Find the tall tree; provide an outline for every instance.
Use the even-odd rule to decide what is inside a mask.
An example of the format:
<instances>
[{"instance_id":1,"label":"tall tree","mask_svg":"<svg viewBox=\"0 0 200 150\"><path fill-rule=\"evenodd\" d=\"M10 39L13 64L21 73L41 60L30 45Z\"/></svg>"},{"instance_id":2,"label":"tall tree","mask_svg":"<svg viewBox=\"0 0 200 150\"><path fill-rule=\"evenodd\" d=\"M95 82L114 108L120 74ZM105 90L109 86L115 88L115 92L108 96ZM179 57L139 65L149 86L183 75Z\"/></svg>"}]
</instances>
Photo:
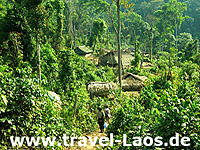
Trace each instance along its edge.
<instances>
[{"instance_id":1,"label":"tall tree","mask_svg":"<svg viewBox=\"0 0 200 150\"><path fill-rule=\"evenodd\" d=\"M38 80L39 82L41 78L40 59L40 40L43 33L44 26L46 21L47 13L43 5L42 0L32 1L24 0L18 1L18 0L13 3L13 8L8 9L6 16L4 18L4 24L3 28L7 34L4 38L9 39L10 35L7 33L11 32L15 32L12 37L15 39L15 47L18 52L20 48L23 51L23 60L26 61L30 62L33 66L34 67L38 69ZM17 43L21 43L20 45ZM22 45L24 46L19 47Z\"/></svg>"},{"instance_id":2,"label":"tall tree","mask_svg":"<svg viewBox=\"0 0 200 150\"><path fill-rule=\"evenodd\" d=\"M68 33L70 46L72 49L73 45L73 41L74 43L73 38L74 31L73 28L73 23L72 16L73 18L72 14L73 15L74 8L73 10L74 1L70 0L65 0L67 10L67 14L68 26Z\"/></svg>"},{"instance_id":3,"label":"tall tree","mask_svg":"<svg viewBox=\"0 0 200 150\"><path fill-rule=\"evenodd\" d=\"M174 31L178 25L180 27L185 18L184 16L183 18L183 13L186 9L186 5L184 3L178 2L176 1L178 0L169 0L169 3L165 3L161 8L160 10L155 11L154 16L155 14L156 20L156 25L160 32L162 37L162 51L164 48L164 43L167 33L174 33Z\"/></svg>"},{"instance_id":4,"label":"tall tree","mask_svg":"<svg viewBox=\"0 0 200 150\"><path fill-rule=\"evenodd\" d=\"M120 16L120 9L121 3L120 5L120 0L117 0L116 5L117 3L117 10L118 24L118 28L117 33L118 31L117 36L118 50L118 63L119 77L119 82L121 88L122 86L122 63L121 56L122 58L121 53L121 46L120 48L121 42L121 31Z\"/></svg>"},{"instance_id":5,"label":"tall tree","mask_svg":"<svg viewBox=\"0 0 200 150\"><path fill-rule=\"evenodd\" d=\"M95 19L99 18L99 15L106 10L107 6L107 2L106 2L103 0L65 0L67 10L67 14L68 14L66 18L68 27L65 29L67 29L69 38L68 43L70 43L71 46L69 47L75 47L71 45L76 45L77 39L84 42L84 44L88 41L86 40L92 36L92 32L93 22ZM79 37L76 36L78 35ZM82 35L81 33L82 31Z\"/></svg>"},{"instance_id":6,"label":"tall tree","mask_svg":"<svg viewBox=\"0 0 200 150\"><path fill-rule=\"evenodd\" d=\"M99 18L95 20L94 21L93 23L92 34L90 38L89 45L92 46L93 44L93 50L94 52L95 48L97 42L97 38L99 39L102 44L102 37L105 32L107 28L105 21Z\"/></svg>"},{"instance_id":7,"label":"tall tree","mask_svg":"<svg viewBox=\"0 0 200 150\"><path fill-rule=\"evenodd\" d=\"M183 16L184 13L187 9L187 5L185 3L177 2L177 0L173 0L169 3L171 3L171 6L172 4L175 10L175 15L174 13L175 21L175 30L176 46L177 49L177 40L178 28L180 28L182 24L183 20L184 22L187 17L188 19L188 16Z\"/></svg>"},{"instance_id":8,"label":"tall tree","mask_svg":"<svg viewBox=\"0 0 200 150\"><path fill-rule=\"evenodd\" d=\"M191 33L194 38L198 38L200 41L200 27L199 29L200 23L200 10L199 12L200 8L200 5L199 0L184 0L180 1L185 3L186 5L187 3L187 12L185 12L185 16L186 15L190 17L185 19L187 20L183 22L183 24L180 29L180 33L183 32Z\"/></svg>"},{"instance_id":9,"label":"tall tree","mask_svg":"<svg viewBox=\"0 0 200 150\"><path fill-rule=\"evenodd\" d=\"M41 62L40 57L41 45L40 47L41 41L41 37L43 26L45 23L47 17L47 13L44 6L42 6L42 0L38 0L37 2L33 3L31 3L27 2L27 7L29 11L29 17L30 15L29 22L30 20L29 24L31 27L34 34L36 38L36 43L37 55L37 59L38 75L38 81L40 85L41 79Z\"/></svg>"},{"instance_id":10,"label":"tall tree","mask_svg":"<svg viewBox=\"0 0 200 150\"><path fill-rule=\"evenodd\" d=\"M57 13L57 29L56 34L57 32L57 37L56 37L57 39L56 46L55 50L56 48L56 53L58 53L58 50L62 48L63 42L63 37L64 21L64 16L63 12L65 7L64 4L63 0L59 0L55 1L55 2Z\"/></svg>"},{"instance_id":11,"label":"tall tree","mask_svg":"<svg viewBox=\"0 0 200 150\"><path fill-rule=\"evenodd\" d=\"M64 30L64 18L65 18L64 14L64 10L65 6L63 0L55 0L57 1L52 0L48 0L46 4L45 3L45 8L48 13L47 19L48 21L46 23L46 28L44 30L45 34L47 37L47 42L50 43L51 43L52 47L55 49L57 54L58 54L60 49L62 48L64 40L63 34Z\"/></svg>"},{"instance_id":12,"label":"tall tree","mask_svg":"<svg viewBox=\"0 0 200 150\"><path fill-rule=\"evenodd\" d=\"M124 7L128 9L129 8L133 6L134 5L131 1L129 4L129 0L112 0L112 1L109 6L108 8L109 12L112 22L114 28L117 35L118 51L118 67L119 83L120 87L122 87L122 61L121 56L122 58L121 51L121 29L120 14L121 5L125 6ZM118 20L117 23L118 21L117 25L118 23L118 28L116 29L113 18L111 11L111 5L115 2L116 2L117 8L117 16Z\"/></svg>"}]
</instances>

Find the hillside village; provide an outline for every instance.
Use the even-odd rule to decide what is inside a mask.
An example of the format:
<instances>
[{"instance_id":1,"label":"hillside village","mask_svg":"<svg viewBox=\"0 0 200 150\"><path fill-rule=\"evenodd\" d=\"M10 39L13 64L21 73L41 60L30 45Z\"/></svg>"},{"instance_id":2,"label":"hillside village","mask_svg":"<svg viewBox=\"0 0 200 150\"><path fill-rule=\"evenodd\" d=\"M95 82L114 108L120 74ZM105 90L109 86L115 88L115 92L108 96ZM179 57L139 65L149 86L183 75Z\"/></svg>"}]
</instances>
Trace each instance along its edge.
<instances>
[{"instance_id":1,"label":"hillside village","mask_svg":"<svg viewBox=\"0 0 200 150\"><path fill-rule=\"evenodd\" d=\"M4 150L11 149L21 149L96 150L125 150L129 149L138 150L200 150L200 144L200 46L199 42L200 38L200 0L0 0L0 149Z\"/></svg>"}]
</instances>

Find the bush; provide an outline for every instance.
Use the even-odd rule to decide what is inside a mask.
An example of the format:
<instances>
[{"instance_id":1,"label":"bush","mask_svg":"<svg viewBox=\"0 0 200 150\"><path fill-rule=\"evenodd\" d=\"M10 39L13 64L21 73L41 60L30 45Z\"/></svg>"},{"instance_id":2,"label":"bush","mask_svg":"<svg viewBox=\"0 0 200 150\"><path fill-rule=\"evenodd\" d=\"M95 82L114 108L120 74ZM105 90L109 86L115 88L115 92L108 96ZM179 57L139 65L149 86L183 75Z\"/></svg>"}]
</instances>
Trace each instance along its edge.
<instances>
[{"instance_id":1,"label":"bush","mask_svg":"<svg viewBox=\"0 0 200 150\"><path fill-rule=\"evenodd\" d=\"M153 73L157 73L159 70L158 66L156 65L150 69L150 72Z\"/></svg>"},{"instance_id":2,"label":"bush","mask_svg":"<svg viewBox=\"0 0 200 150\"><path fill-rule=\"evenodd\" d=\"M102 102L97 99L91 101L87 92L85 85L81 85L80 88L75 91L73 91L78 93L78 97L77 110L75 117L73 119L74 111L74 92L72 95L69 102L69 98L61 94L61 99L62 107L58 106L56 102L49 99L47 95L47 91L38 85L38 80L33 76L35 76L30 68L22 69L17 68L15 71L7 66L0 66L0 122L1 126L0 128L1 146L11 146L9 138L11 136L17 136L40 137L44 136L57 137L57 140L63 140L61 138L64 134L68 134L70 137L72 133L78 136L85 132L93 131L95 126L97 125L95 118L93 114L97 103L100 105ZM38 148L43 148L42 144ZM45 148L51 148L50 146Z\"/></svg>"},{"instance_id":3,"label":"bush","mask_svg":"<svg viewBox=\"0 0 200 150\"><path fill-rule=\"evenodd\" d=\"M199 73L199 66L197 64L193 63L190 61L188 62L187 60L186 62L182 64L181 71L179 73L179 77L185 80L195 81L199 81L200 74Z\"/></svg>"},{"instance_id":4,"label":"bush","mask_svg":"<svg viewBox=\"0 0 200 150\"><path fill-rule=\"evenodd\" d=\"M61 137L62 133L67 131L63 122L63 118L59 117L60 112L55 104L47 97L46 93L42 88L38 86L38 82L36 78L31 78L31 69L29 68L25 69L21 69L17 68L15 72L10 68L6 66L0 66L1 73L0 76L0 103L0 118L1 128L0 132L1 142L4 145L10 146L9 137L12 136L30 136L28 137L35 136L56 136Z\"/></svg>"},{"instance_id":5,"label":"bush","mask_svg":"<svg viewBox=\"0 0 200 150\"><path fill-rule=\"evenodd\" d=\"M126 69L128 70L126 71L137 75L141 73L141 69L137 69L137 68L132 66L130 69Z\"/></svg>"},{"instance_id":6,"label":"bush","mask_svg":"<svg viewBox=\"0 0 200 150\"><path fill-rule=\"evenodd\" d=\"M132 143L133 141L133 137L142 137L146 135L147 135L148 131L148 120L152 119L148 116L146 116L147 113L144 108L137 100L138 99L130 99L123 103L120 109L118 109L118 110L114 116L110 125L109 125L107 130L108 134L113 133L116 140L117 139L123 141L123 134L126 134L128 138L127 139L127 143ZM137 147L126 147L121 144L117 145L116 144L112 147L110 148L115 149L135 149L135 150L139 148ZM143 146L139 147L142 148L143 148Z\"/></svg>"},{"instance_id":7,"label":"bush","mask_svg":"<svg viewBox=\"0 0 200 150\"><path fill-rule=\"evenodd\" d=\"M133 137L140 137L142 138L148 135L155 138L155 137L159 136L163 138L163 142L168 142L171 137L178 133L179 133L180 137L186 136L191 139L191 145L188 147L181 147L183 146L175 147L169 147L162 146L159 148L174 149L200 149L200 135L197 134L200 132L199 124L200 118L199 120L200 115L199 111L200 107L199 102L200 104L199 94L196 90L193 84L186 81L178 82L180 84L174 85L169 81L165 83L163 88L155 88L152 82L147 84L145 88L141 91L141 96L133 100L124 100L124 103L120 109L116 113L112 122L108 128L108 133L114 133L115 137L122 140L122 135L127 133L127 143L133 143ZM138 147L124 147L121 145L117 145L112 149L138 149ZM154 146L147 147L141 146L140 149L155 149ZM151 82L157 81L156 79Z\"/></svg>"}]
</instances>

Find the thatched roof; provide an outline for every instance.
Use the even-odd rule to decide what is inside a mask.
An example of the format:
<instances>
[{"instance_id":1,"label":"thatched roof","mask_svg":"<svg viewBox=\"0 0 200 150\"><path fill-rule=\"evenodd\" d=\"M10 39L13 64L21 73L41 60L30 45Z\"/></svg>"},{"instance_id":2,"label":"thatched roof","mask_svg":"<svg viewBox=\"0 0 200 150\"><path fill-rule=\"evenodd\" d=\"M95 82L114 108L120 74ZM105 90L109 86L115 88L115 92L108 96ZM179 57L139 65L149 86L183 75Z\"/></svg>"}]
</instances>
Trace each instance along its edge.
<instances>
[{"instance_id":1,"label":"thatched roof","mask_svg":"<svg viewBox=\"0 0 200 150\"><path fill-rule=\"evenodd\" d=\"M105 55L99 58L99 64L105 66L107 65L112 66L116 66L117 64L117 60L116 60L114 52L110 52Z\"/></svg>"},{"instance_id":2,"label":"thatched roof","mask_svg":"<svg viewBox=\"0 0 200 150\"><path fill-rule=\"evenodd\" d=\"M127 73L123 75L122 80L126 80L127 78L131 79L131 78L135 80L137 80L141 82L143 82L148 79L146 76L139 76L131 73Z\"/></svg>"},{"instance_id":3,"label":"thatched roof","mask_svg":"<svg viewBox=\"0 0 200 150\"><path fill-rule=\"evenodd\" d=\"M92 53L93 51L88 48L85 46L79 46L75 49L75 53L77 53L79 55L84 55Z\"/></svg>"},{"instance_id":4,"label":"thatched roof","mask_svg":"<svg viewBox=\"0 0 200 150\"><path fill-rule=\"evenodd\" d=\"M100 65L107 65L116 66L118 63L118 52L116 51L112 51L103 56L99 58L99 61ZM134 58L130 53L122 53L122 64L124 68L129 67L131 64L131 60L135 59Z\"/></svg>"},{"instance_id":5,"label":"thatched roof","mask_svg":"<svg viewBox=\"0 0 200 150\"><path fill-rule=\"evenodd\" d=\"M107 53L111 52L111 50L104 48L102 48L100 49Z\"/></svg>"},{"instance_id":6,"label":"thatched roof","mask_svg":"<svg viewBox=\"0 0 200 150\"><path fill-rule=\"evenodd\" d=\"M121 51L124 52L133 52L135 48L127 47L129 48L125 48L124 50Z\"/></svg>"},{"instance_id":7,"label":"thatched roof","mask_svg":"<svg viewBox=\"0 0 200 150\"><path fill-rule=\"evenodd\" d=\"M110 90L117 90L118 88L117 84L113 83L103 82L91 82L88 86L88 92L89 92L91 97L96 96L108 96L110 94Z\"/></svg>"},{"instance_id":8,"label":"thatched roof","mask_svg":"<svg viewBox=\"0 0 200 150\"><path fill-rule=\"evenodd\" d=\"M131 61L135 58L129 53L122 53L122 64L124 68L130 67L131 65ZM118 64L118 53L117 55L116 53L115 58Z\"/></svg>"},{"instance_id":9,"label":"thatched roof","mask_svg":"<svg viewBox=\"0 0 200 150\"><path fill-rule=\"evenodd\" d=\"M143 82L148 78L144 76L139 76L131 73L127 73L123 75L122 78L122 89L125 91L129 91L140 90L142 88L143 84Z\"/></svg>"}]
</instances>

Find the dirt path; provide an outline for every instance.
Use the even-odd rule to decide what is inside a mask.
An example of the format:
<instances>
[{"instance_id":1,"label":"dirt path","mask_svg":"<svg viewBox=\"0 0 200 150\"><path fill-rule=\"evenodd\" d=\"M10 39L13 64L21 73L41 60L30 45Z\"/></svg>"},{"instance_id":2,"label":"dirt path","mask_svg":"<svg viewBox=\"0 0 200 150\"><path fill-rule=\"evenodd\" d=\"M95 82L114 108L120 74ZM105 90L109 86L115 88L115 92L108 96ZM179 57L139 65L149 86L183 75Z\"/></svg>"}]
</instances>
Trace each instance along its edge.
<instances>
[{"instance_id":1,"label":"dirt path","mask_svg":"<svg viewBox=\"0 0 200 150\"><path fill-rule=\"evenodd\" d=\"M65 148L65 150L96 150L101 148L103 147L98 144L98 139L101 137L106 137L106 134L104 133L99 133L99 130L96 131L89 134L83 134L82 136L87 138L87 146L78 146L77 142L78 143L77 141L75 144L75 146L71 147ZM92 139L93 141L95 137L98 137L96 146L91 146L90 142L88 138L89 137L93 138Z\"/></svg>"},{"instance_id":2,"label":"dirt path","mask_svg":"<svg viewBox=\"0 0 200 150\"><path fill-rule=\"evenodd\" d=\"M102 147L102 146L98 144L98 140L102 137L106 137L108 135L104 132L105 133L99 133L100 130L99 129L94 132L87 134L88 133L84 133L82 136L87 138L87 146L78 146L78 141L75 142L75 146L71 147L66 147L65 150L94 150L101 149ZM131 91L127 92L123 92L123 94L127 95L129 97L134 97L139 95L139 91ZM93 141L95 137L98 137L97 142L95 146L91 146L90 142L88 138L89 137L93 138L92 139Z\"/></svg>"}]
</instances>

